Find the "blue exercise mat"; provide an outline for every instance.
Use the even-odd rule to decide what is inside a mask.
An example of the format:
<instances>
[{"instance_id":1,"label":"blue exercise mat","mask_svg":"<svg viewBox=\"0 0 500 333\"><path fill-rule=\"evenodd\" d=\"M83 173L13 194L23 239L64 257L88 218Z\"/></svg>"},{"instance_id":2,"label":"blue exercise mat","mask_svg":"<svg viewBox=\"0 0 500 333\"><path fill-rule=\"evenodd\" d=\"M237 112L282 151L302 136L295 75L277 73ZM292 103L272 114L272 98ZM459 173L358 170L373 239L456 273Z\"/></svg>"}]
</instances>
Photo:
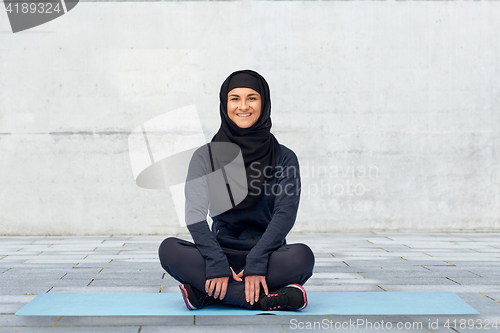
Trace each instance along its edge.
<instances>
[{"instance_id":1,"label":"blue exercise mat","mask_svg":"<svg viewBox=\"0 0 500 333\"><path fill-rule=\"evenodd\" d=\"M46 293L40 294L15 314L19 316L151 316L196 315L248 315L265 314L288 315L437 315L480 314L451 291L446 292L308 292L308 305L303 311L269 311L247 310L223 303L211 305L199 310L191 311L187 309L180 293Z\"/></svg>"}]
</instances>

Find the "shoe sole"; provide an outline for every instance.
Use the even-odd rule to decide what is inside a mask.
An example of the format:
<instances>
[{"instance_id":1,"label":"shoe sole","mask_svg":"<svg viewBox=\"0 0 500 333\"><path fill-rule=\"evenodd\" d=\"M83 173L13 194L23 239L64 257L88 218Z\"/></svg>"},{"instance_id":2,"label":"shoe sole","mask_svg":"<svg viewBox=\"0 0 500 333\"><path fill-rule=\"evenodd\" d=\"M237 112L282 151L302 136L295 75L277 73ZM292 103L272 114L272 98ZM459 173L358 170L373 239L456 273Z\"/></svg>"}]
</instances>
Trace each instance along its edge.
<instances>
[{"instance_id":1,"label":"shoe sole","mask_svg":"<svg viewBox=\"0 0 500 333\"><path fill-rule=\"evenodd\" d=\"M179 287L181 291L182 295L186 305L189 310L193 310L198 309L192 305L189 301L188 297L188 293L183 284L182 283Z\"/></svg>"},{"instance_id":2,"label":"shoe sole","mask_svg":"<svg viewBox=\"0 0 500 333\"><path fill-rule=\"evenodd\" d=\"M293 287L297 288L301 290L304 298L304 306L300 307L302 308L297 309L297 311L302 310L307 307L308 303L307 302L307 298L305 289L300 285L296 283L288 285L285 287Z\"/></svg>"}]
</instances>

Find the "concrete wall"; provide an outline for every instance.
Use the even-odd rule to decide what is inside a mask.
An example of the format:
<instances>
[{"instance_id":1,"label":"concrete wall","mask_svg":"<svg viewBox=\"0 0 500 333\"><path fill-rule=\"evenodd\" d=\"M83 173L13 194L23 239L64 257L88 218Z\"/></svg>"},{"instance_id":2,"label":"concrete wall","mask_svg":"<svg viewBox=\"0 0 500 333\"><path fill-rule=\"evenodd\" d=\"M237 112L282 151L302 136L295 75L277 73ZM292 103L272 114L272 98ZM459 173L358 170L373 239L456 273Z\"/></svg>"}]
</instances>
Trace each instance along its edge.
<instances>
[{"instance_id":1,"label":"concrete wall","mask_svg":"<svg viewBox=\"0 0 500 333\"><path fill-rule=\"evenodd\" d=\"M171 234L188 230L179 226L169 191L141 189L134 184L126 139L131 130L157 115L191 104L196 105L208 140L219 127L218 92L223 79L234 70L248 68L261 72L271 86L273 131L280 142L297 152L302 167L303 191L295 232L362 231L378 229L435 231L500 229L500 7L499 1L313 1L187 1L175 2L81 2L71 12L55 20L25 32L11 33L5 10L0 9L0 235L81 234Z\"/></svg>"}]
</instances>

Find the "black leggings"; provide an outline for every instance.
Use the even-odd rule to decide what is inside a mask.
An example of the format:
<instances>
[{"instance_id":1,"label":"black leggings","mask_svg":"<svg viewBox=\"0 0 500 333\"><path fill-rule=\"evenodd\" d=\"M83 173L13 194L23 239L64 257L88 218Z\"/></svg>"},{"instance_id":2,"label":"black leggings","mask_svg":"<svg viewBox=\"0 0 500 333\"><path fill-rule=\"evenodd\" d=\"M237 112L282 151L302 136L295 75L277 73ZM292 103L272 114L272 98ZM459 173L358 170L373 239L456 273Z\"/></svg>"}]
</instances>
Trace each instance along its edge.
<instances>
[{"instance_id":1,"label":"black leggings","mask_svg":"<svg viewBox=\"0 0 500 333\"><path fill-rule=\"evenodd\" d=\"M181 283L188 283L200 291L205 292L206 275L205 270L205 260L199 251L193 243L174 237L169 237L162 242L159 248L159 257L162 267L175 279ZM266 281L269 291L278 289L292 283L304 284L312 275L315 259L312 250L305 244L298 243L283 245L272 253L269 260ZM253 307L245 300L245 283L237 281L230 277L228 283L226 294L223 300L231 304L250 309ZM221 247L227 257L229 264L237 275L245 267L246 256L250 251L237 250Z\"/></svg>"}]
</instances>

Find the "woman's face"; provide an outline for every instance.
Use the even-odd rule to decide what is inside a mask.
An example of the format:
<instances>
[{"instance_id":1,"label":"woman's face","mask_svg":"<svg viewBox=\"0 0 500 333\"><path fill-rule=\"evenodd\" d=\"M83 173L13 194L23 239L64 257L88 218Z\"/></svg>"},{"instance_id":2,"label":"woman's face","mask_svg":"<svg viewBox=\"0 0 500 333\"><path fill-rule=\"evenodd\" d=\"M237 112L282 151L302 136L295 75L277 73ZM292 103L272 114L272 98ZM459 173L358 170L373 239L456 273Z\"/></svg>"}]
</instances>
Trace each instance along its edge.
<instances>
[{"instance_id":1,"label":"woman's face","mask_svg":"<svg viewBox=\"0 0 500 333\"><path fill-rule=\"evenodd\" d=\"M228 93L227 106L228 116L235 124L241 128L249 128L259 119L261 112L261 103L262 105L261 95L256 91L250 88L234 88Z\"/></svg>"}]
</instances>

